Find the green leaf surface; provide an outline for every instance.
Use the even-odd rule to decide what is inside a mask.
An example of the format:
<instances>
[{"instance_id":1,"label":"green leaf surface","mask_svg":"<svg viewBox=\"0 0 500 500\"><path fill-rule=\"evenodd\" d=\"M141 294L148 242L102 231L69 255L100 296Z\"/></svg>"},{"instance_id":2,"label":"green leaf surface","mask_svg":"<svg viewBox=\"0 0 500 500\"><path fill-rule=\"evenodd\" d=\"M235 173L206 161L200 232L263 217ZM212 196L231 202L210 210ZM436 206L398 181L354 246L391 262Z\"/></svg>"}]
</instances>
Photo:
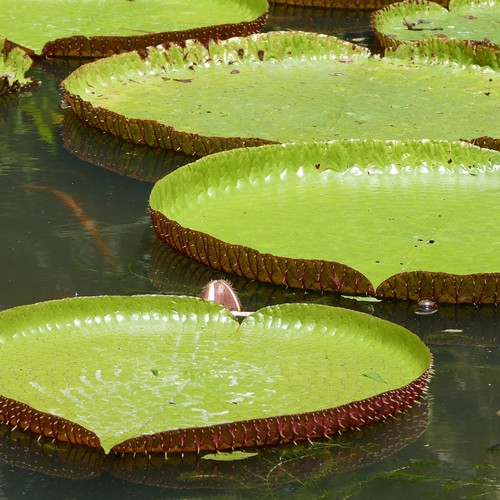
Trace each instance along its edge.
<instances>
[{"instance_id":1,"label":"green leaf surface","mask_svg":"<svg viewBox=\"0 0 500 500\"><path fill-rule=\"evenodd\" d=\"M353 296L342 295L341 297L348 299L354 300L358 302L377 303L382 302L382 300L374 297Z\"/></svg>"},{"instance_id":2,"label":"green leaf surface","mask_svg":"<svg viewBox=\"0 0 500 500\"><path fill-rule=\"evenodd\" d=\"M380 384L362 375L368 372L383 373L388 383L384 390L399 389L422 377L431 364L431 355L420 339L401 327L358 312L323 306L301 304L276 306L260 310L239 324L228 310L215 303L187 297L152 296L118 297L109 296L67 299L14 308L0 313L0 392L2 403L0 418L57 438L74 424L97 435L105 452L127 439L178 429L205 428L201 435L228 422L245 421L242 428L248 430L255 419L313 412L372 397L381 393ZM69 440L80 443L83 432L74 431ZM10 401L14 401L16 419L9 415ZM28 406L27 415L19 411L20 403ZM33 409L43 413L38 420L33 416ZM213 449L222 446L214 437ZM44 413L54 416L45 423ZM69 421L62 428L59 418Z\"/></svg>"},{"instance_id":3,"label":"green leaf surface","mask_svg":"<svg viewBox=\"0 0 500 500\"><path fill-rule=\"evenodd\" d=\"M97 53L106 42L102 37L109 38L114 46L108 49L112 52L123 52L128 44L145 47L167 41L169 37L147 38L153 34L187 33L177 41L199 35L210 35L214 38L230 25L252 22L267 12L267 2L262 0L88 0L75 2L71 0L32 1L0 0L0 33L20 45L39 55L43 52L47 53L47 47L55 41L57 46L61 39L67 40L67 55L84 56L105 54L87 54L79 52L77 45L85 42L77 37L93 39L94 48ZM145 41L157 43L140 43L141 38ZM246 32L241 26L240 33Z\"/></svg>"},{"instance_id":4,"label":"green leaf surface","mask_svg":"<svg viewBox=\"0 0 500 500\"><path fill-rule=\"evenodd\" d=\"M202 455L202 459L207 460L226 462L231 461L238 461L247 459L258 455L258 453L256 452L232 451L234 452L222 452L211 454Z\"/></svg>"},{"instance_id":5,"label":"green leaf surface","mask_svg":"<svg viewBox=\"0 0 500 500\"><path fill-rule=\"evenodd\" d=\"M156 184L149 199L157 235L175 249L214 267L250 278L289 286L374 295L375 288L395 274L422 272L418 280L423 281L431 273L447 273L455 290L436 287L427 298L458 302L460 284L476 282L465 301L498 301L500 261L498 194L500 187L500 153L465 144L442 141L335 141L328 143L293 144L229 151L201 159L170 174ZM396 285L395 297L410 298L414 285L407 287L404 282ZM455 280L453 276L470 275L491 272L491 276L472 276ZM489 281L491 288L488 293L478 285ZM341 270L327 263L336 263L349 267ZM436 285L445 278L429 277ZM373 284L363 282L364 276Z\"/></svg>"},{"instance_id":6,"label":"green leaf surface","mask_svg":"<svg viewBox=\"0 0 500 500\"><path fill-rule=\"evenodd\" d=\"M372 373L365 373L362 375L374 381L386 384L387 383L381 375L375 372L370 372Z\"/></svg>"},{"instance_id":7,"label":"green leaf surface","mask_svg":"<svg viewBox=\"0 0 500 500\"><path fill-rule=\"evenodd\" d=\"M406 2L398 2L376 12L373 16L373 25L377 38L385 48L405 43L416 41L431 37L437 37L461 40L486 41L492 44L500 45L500 3L496 0L452 0L448 9L435 3L422 0L413 0Z\"/></svg>"},{"instance_id":8,"label":"green leaf surface","mask_svg":"<svg viewBox=\"0 0 500 500\"><path fill-rule=\"evenodd\" d=\"M500 137L497 113L500 103L497 78L490 68L479 67L452 44L441 43L441 53L435 57L435 47L430 45L427 51L434 59L416 63L413 57L402 54L389 58L370 57L367 50L325 35L275 32L213 43L207 48L193 41L184 48L150 49L147 59L135 54L126 54L82 66L64 81L65 98L79 117L93 126L133 142L174 149L201 156L224 149L268 143L351 138L394 139L471 139L482 136Z\"/></svg>"},{"instance_id":9,"label":"green leaf surface","mask_svg":"<svg viewBox=\"0 0 500 500\"><path fill-rule=\"evenodd\" d=\"M14 47L11 42L0 36L0 96L6 93L21 90L35 83L30 79L25 77L25 73L31 68L32 61L25 51L17 47Z\"/></svg>"}]
</instances>

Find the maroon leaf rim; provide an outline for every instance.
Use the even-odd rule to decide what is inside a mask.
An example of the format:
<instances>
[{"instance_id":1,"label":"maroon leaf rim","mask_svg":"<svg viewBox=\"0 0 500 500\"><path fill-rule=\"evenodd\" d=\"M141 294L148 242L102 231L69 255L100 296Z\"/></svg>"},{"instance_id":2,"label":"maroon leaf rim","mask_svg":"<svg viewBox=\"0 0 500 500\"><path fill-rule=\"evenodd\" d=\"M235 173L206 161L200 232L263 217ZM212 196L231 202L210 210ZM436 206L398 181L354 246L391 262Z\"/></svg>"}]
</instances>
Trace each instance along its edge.
<instances>
[{"instance_id":1,"label":"maroon leaf rim","mask_svg":"<svg viewBox=\"0 0 500 500\"><path fill-rule=\"evenodd\" d=\"M436 302L447 303L500 304L500 273L479 273L463 275L425 271L402 272L386 279L376 288L362 273L342 263L322 260L294 259L262 253L255 249L239 245L232 245L208 234L181 226L178 222L171 220L162 213L150 208L150 213L154 229L158 238L169 246L195 260L216 269L246 278L276 285L319 291L332 291L346 294L367 295L382 298L417 301L424 299L430 299Z\"/></svg>"},{"instance_id":2,"label":"maroon leaf rim","mask_svg":"<svg viewBox=\"0 0 500 500\"><path fill-rule=\"evenodd\" d=\"M296 288L301 288L322 291L333 291L351 294L374 295L374 287L362 273L341 263L322 260L294 259L274 256L248 247L230 244L205 233L184 227L175 221L171 220L162 213L156 210L150 209L153 226L159 239L178 251L204 264L220 270L253 280Z\"/></svg>"},{"instance_id":3,"label":"maroon leaf rim","mask_svg":"<svg viewBox=\"0 0 500 500\"><path fill-rule=\"evenodd\" d=\"M183 153L190 156L205 156L220 151L245 147L254 147L267 144L274 144L278 142L257 138L203 136L199 134L187 132L179 132L174 127L151 120L128 118L115 112L93 105L89 101L85 101L81 97L63 89L64 97L75 114L87 124L100 130L132 143L171 150Z\"/></svg>"},{"instance_id":4,"label":"maroon leaf rim","mask_svg":"<svg viewBox=\"0 0 500 500\"><path fill-rule=\"evenodd\" d=\"M47 42L42 49L42 56L49 58L59 57L70 58L98 58L107 57L115 54L133 51L144 51L148 46L167 45L174 43L178 44L190 39L195 39L205 44L212 40L221 40L237 36L245 36L260 32L265 24L268 14L268 10L255 20L237 23L216 25L192 29L130 36L93 36L89 37L78 35L61 38ZM33 56L40 56L32 50L24 48Z\"/></svg>"},{"instance_id":5,"label":"maroon leaf rim","mask_svg":"<svg viewBox=\"0 0 500 500\"><path fill-rule=\"evenodd\" d=\"M437 272L414 271L396 274L384 281L376 288L375 296L383 298L391 298L417 301L427 298L432 299L437 302L448 303L500 304L500 273L480 273L464 275L459 275Z\"/></svg>"},{"instance_id":6,"label":"maroon leaf rim","mask_svg":"<svg viewBox=\"0 0 500 500\"><path fill-rule=\"evenodd\" d=\"M144 435L124 441L111 449L111 453L159 452L163 453L184 452L218 451L261 446L272 446L293 442L323 438L384 420L409 409L416 400L424 394L433 371L431 365L422 375L412 382L400 388L384 392L374 396L325 410L226 423L213 426L180 429ZM37 410L26 404L0 396L0 421L25 430L64 442L101 449L100 441L96 434L82 426L71 421Z\"/></svg>"}]
</instances>

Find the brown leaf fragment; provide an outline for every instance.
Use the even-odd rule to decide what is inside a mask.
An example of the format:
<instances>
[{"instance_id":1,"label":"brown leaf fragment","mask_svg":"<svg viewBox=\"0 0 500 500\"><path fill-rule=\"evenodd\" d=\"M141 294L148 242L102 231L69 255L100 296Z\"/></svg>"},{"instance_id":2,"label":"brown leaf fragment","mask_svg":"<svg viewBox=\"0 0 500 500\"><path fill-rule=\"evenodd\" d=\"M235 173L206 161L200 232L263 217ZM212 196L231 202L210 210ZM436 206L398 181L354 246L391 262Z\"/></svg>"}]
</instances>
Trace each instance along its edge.
<instances>
[{"instance_id":1,"label":"brown leaf fragment","mask_svg":"<svg viewBox=\"0 0 500 500\"><path fill-rule=\"evenodd\" d=\"M406 26L408 30L413 30L415 25L415 24L408 21L404 18L403 19L403 25Z\"/></svg>"}]
</instances>

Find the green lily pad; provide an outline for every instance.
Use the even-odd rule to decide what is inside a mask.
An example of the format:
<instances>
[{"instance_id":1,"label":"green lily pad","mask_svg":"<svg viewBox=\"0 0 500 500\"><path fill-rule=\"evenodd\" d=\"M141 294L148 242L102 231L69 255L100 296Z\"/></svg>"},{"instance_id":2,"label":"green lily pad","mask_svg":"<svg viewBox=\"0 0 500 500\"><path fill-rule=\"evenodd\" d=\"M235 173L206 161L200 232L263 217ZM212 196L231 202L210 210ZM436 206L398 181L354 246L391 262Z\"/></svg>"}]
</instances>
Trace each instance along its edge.
<instances>
[{"instance_id":1,"label":"green lily pad","mask_svg":"<svg viewBox=\"0 0 500 500\"><path fill-rule=\"evenodd\" d=\"M25 89L36 83L30 79L25 77L25 73L31 68L32 61L25 51L15 46L9 41L0 36L0 95Z\"/></svg>"},{"instance_id":2,"label":"green lily pad","mask_svg":"<svg viewBox=\"0 0 500 500\"><path fill-rule=\"evenodd\" d=\"M226 38L259 32L266 20L268 3L264 0L166 0L88 0L76 3L70 0L53 0L49 2L34 1L1 0L0 33L35 55L74 57L103 57L122 52L173 42L179 42L193 38L206 42L210 39Z\"/></svg>"},{"instance_id":3,"label":"green lily pad","mask_svg":"<svg viewBox=\"0 0 500 500\"><path fill-rule=\"evenodd\" d=\"M117 56L83 66L62 82L65 98L75 113L90 125L130 141L201 156L222 150L269 143L350 138L397 139L471 139L484 136L500 137L497 112L500 107L500 94L497 90L496 68L478 66L479 62L467 50L452 43L442 42L438 56L434 45L429 45L427 52L430 57L416 62L408 52L396 52L385 58L371 57L367 50L329 36L294 32L272 32L245 38L238 38L210 44L208 48L196 42L188 43L186 47L151 48L145 58L133 53Z\"/></svg>"},{"instance_id":4,"label":"green lily pad","mask_svg":"<svg viewBox=\"0 0 500 500\"><path fill-rule=\"evenodd\" d=\"M496 0L452 0L449 5L449 10L439 4L424 0L411 0L409 1L395 3L374 13L372 17L372 23L377 39L382 47L394 47L404 43L416 41L431 37L438 37L451 39L476 41L496 45L500 44L500 3Z\"/></svg>"},{"instance_id":5,"label":"green lily pad","mask_svg":"<svg viewBox=\"0 0 500 500\"><path fill-rule=\"evenodd\" d=\"M156 183L150 197L151 216L158 237L178 251L212 267L260 281L299 288L415 300L426 298L444 302L500 302L500 243L496 237L500 223L500 213L497 209L500 184L500 153L459 142L433 141L352 141L321 143L276 145L230 151L203 158L170 174Z\"/></svg>"},{"instance_id":6,"label":"green lily pad","mask_svg":"<svg viewBox=\"0 0 500 500\"><path fill-rule=\"evenodd\" d=\"M0 420L51 438L101 448L106 452L224 450L310 439L365 425L406 409L424 390L430 374L431 354L419 338L400 326L357 312L324 306L300 304L269 307L256 312L239 324L228 310L217 304L196 298L160 296L113 297L109 296L66 299L13 308L0 313ZM380 374L388 384L381 384L362 375L372 371Z\"/></svg>"}]
</instances>

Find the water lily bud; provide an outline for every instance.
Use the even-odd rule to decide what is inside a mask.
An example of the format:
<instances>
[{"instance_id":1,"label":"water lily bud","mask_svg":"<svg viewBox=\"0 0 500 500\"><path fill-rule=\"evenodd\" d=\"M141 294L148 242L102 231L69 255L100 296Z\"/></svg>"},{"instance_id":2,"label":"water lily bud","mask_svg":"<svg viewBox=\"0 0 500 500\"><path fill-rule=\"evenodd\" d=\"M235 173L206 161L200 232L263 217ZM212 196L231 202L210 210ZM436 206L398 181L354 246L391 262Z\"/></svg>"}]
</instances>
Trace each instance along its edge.
<instances>
[{"instance_id":1,"label":"water lily bud","mask_svg":"<svg viewBox=\"0 0 500 500\"><path fill-rule=\"evenodd\" d=\"M202 292L201 297L206 300L214 301L229 309L231 311L241 311L241 303L237 294L233 287L227 280L220 279L218 280L212 280L205 285Z\"/></svg>"}]
</instances>

